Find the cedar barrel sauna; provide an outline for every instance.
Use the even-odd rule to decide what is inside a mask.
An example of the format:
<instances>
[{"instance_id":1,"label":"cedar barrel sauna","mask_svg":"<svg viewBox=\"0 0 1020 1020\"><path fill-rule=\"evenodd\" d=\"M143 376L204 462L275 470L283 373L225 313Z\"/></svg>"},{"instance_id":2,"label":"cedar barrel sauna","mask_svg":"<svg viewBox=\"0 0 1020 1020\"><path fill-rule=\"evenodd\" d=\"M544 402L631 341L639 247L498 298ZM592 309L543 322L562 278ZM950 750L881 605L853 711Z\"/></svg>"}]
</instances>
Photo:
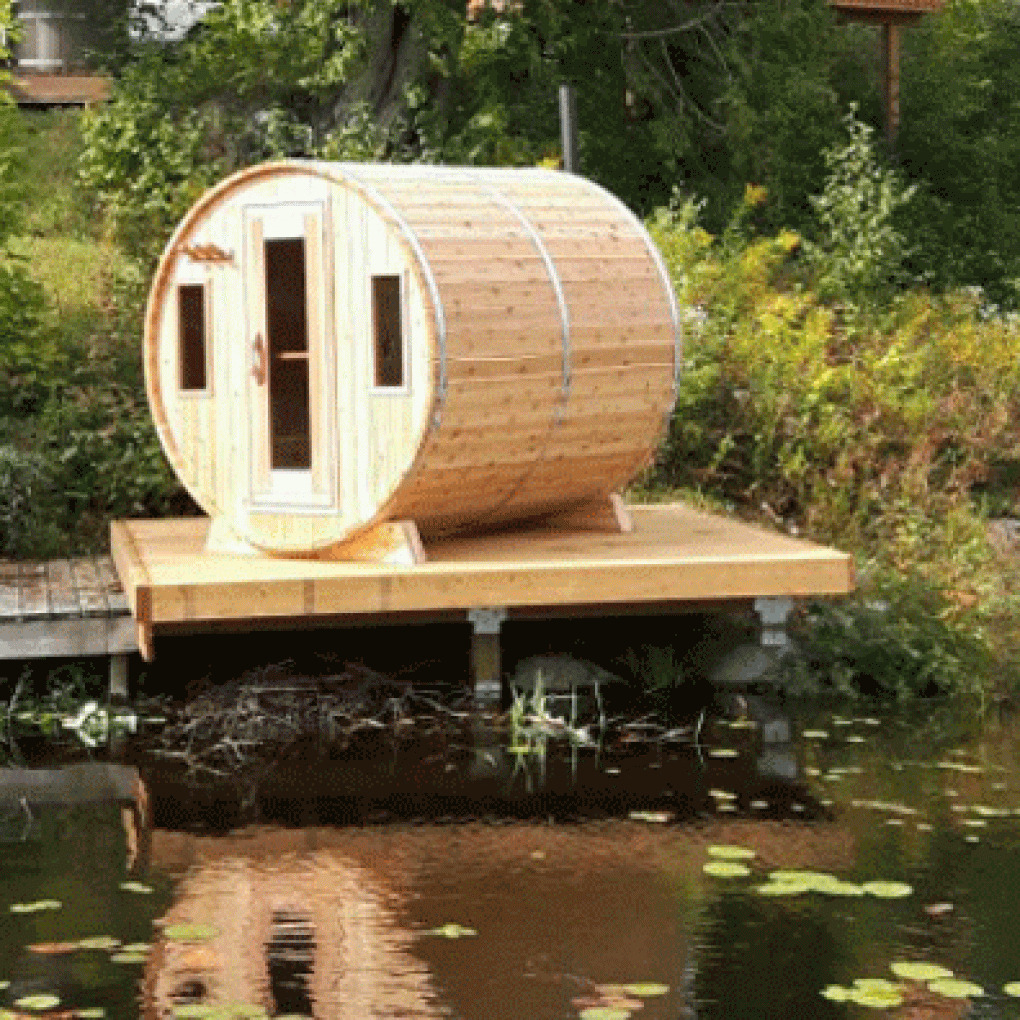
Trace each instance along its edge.
<instances>
[{"instance_id":1,"label":"cedar barrel sauna","mask_svg":"<svg viewBox=\"0 0 1020 1020\"><path fill-rule=\"evenodd\" d=\"M644 227L620 201L587 179L551 170L284 161L248 168L217 184L194 205L171 238L154 277L145 324L145 369L149 399L163 448L186 487L211 518L210 547L303 556L337 556L385 522L413 522L424 536L491 529L605 503L650 460L672 407L679 352L678 309L665 266Z\"/></svg>"}]
</instances>

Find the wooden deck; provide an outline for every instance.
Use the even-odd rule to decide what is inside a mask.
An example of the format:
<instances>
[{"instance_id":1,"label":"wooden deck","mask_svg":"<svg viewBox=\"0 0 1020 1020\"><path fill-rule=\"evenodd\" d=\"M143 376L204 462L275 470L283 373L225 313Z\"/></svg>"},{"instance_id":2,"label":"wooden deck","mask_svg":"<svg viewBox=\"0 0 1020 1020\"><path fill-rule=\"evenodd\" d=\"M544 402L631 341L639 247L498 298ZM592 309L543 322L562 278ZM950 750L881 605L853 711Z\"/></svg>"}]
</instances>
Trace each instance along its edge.
<instances>
[{"instance_id":1,"label":"wooden deck","mask_svg":"<svg viewBox=\"0 0 1020 1020\"><path fill-rule=\"evenodd\" d=\"M426 545L427 561L416 565L329 562L209 553L205 549L207 519L121 521L112 526L112 553L138 628L138 643L144 657L153 657L153 635L223 629L236 631L377 621L466 620L468 610L490 607L506 609L508 616L594 612L602 614L692 608L698 604L843 594L853 590L853 562L847 554L676 504L631 506L635 529L631 534L581 533L542 529L454 539Z\"/></svg>"},{"instance_id":2,"label":"wooden deck","mask_svg":"<svg viewBox=\"0 0 1020 1020\"><path fill-rule=\"evenodd\" d=\"M136 650L135 630L127 601L110 556L42 562L0 562L0 659L28 659L61 656L121 655Z\"/></svg>"}]
</instances>

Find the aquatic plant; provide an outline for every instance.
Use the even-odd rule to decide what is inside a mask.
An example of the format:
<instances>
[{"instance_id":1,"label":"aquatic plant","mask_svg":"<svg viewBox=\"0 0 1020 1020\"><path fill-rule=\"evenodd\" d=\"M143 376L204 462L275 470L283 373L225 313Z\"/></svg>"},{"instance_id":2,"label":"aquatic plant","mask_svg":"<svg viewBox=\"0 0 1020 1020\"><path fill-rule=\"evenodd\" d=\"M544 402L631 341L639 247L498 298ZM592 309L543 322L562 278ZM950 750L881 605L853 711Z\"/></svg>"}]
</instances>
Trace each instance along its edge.
<instances>
[{"instance_id":1,"label":"aquatic plant","mask_svg":"<svg viewBox=\"0 0 1020 1020\"><path fill-rule=\"evenodd\" d=\"M939 965L921 961L895 961L890 964L890 968L897 977L908 980L925 981L953 977L953 971Z\"/></svg>"},{"instance_id":2,"label":"aquatic plant","mask_svg":"<svg viewBox=\"0 0 1020 1020\"><path fill-rule=\"evenodd\" d=\"M52 1009L60 1004L60 1000L58 996L50 994L36 994L17 999L13 1004L20 1009L25 1009L33 1011L44 1011Z\"/></svg>"},{"instance_id":3,"label":"aquatic plant","mask_svg":"<svg viewBox=\"0 0 1020 1020\"><path fill-rule=\"evenodd\" d=\"M831 1001L840 1002L850 1002L870 1008L894 1008L904 1003L901 987L882 978L857 978L850 987L831 984L821 990L820 994Z\"/></svg>"},{"instance_id":4,"label":"aquatic plant","mask_svg":"<svg viewBox=\"0 0 1020 1020\"><path fill-rule=\"evenodd\" d=\"M753 859L756 855L753 850L741 846L733 845L711 845L706 849L710 856L723 860L746 860Z\"/></svg>"},{"instance_id":5,"label":"aquatic plant","mask_svg":"<svg viewBox=\"0 0 1020 1020\"><path fill-rule=\"evenodd\" d=\"M640 998L661 996L666 994L669 990L669 986L665 984L645 982L647 983L633 983L622 985L623 990L629 994Z\"/></svg>"},{"instance_id":6,"label":"aquatic plant","mask_svg":"<svg viewBox=\"0 0 1020 1020\"><path fill-rule=\"evenodd\" d=\"M875 880L863 883L864 891L876 897L886 899L902 898L912 894L913 888L908 884L900 882Z\"/></svg>"},{"instance_id":7,"label":"aquatic plant","mask_svg":"<svg viewBox=\"0 0 1020 1020\"><path fill-rule=\"evenodd\" d=\"M134 880L129 880L119 884L119 888L124 891L142 894L150 894L154 892L153 887L141 882Z\"/></svg>"},{"instance_id":8,"label":"aquatic plant","mask_svg":"<svg viewBox=\"0 0 1020 1020\"><path fill-rule=\"evenodd\" d=\"M928 990L950 998L970 998L984 995L984 989L975 983L953 977L933 979L927 983Z\"/></svg>"},{"instance_id":9,"label":"aquatic plant","mask_svg":"<svg viewBox=\"0 0 1020 1020\"><path fill-rule=\"evenodd\" d=\"M451 939L455 939L468 936L474 936L478 934L475 929L461 925L455 922L449 922L436 928L427 930L427 934L432 934Z\"/></svg>"},{"instance_id":10,"label":"aquatic plant","mask_svg":"<svg viewBox=\"0 0 1020 1020\"><path fill-rule=\"evenodd\" d=\"M750 869L745 865L740 863L724 860L709 861L703 865L703 872L714 877L743 877L751 874Z\"/></svg>"}]
</instances>

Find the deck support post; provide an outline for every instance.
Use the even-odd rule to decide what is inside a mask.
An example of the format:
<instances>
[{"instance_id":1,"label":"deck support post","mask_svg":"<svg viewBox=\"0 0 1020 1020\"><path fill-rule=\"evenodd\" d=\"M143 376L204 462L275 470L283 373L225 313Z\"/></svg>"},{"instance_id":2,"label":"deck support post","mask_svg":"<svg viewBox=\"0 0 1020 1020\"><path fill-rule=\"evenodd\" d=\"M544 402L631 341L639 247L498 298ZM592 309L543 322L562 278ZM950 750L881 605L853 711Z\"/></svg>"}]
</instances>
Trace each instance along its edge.
<instances>
[{"instance_id":1,"label":"deck support post","mask_svg":"<svg viewBox=\"0 0 1020 1020\"><path fill-rule=\"evenodd\" d=\"M502 692L501 646L500 637L502 623L506 618L506 609L501 607L471 608L467 612L467 620L472 626L471 651L470 655L471 675L476 706L480 708L494 708L499 706Z\"/></svg>"},{"instance_id":2,"label":"deck support post","mask_svg":"<svg viewBox=\"0 0 1020 1020\"><path fill-rule=\"evenodd\" d=\"M127 701L129 696L128 685L128 654L111 654L109 668L109 698L112 703L123 703Z\"/></svg>"},{"instance_id":3,"label":"deck support post","mask_svg":"<svg viewBox=\"0 0 1020 1020\"><path fill-rule=\"evenodd\" d=\"M787 598L757 598L754 602L754 610L758 614L761 625L761 643L762 647L786 648L789 644L790 640L786 630L787 619L794 606L793 600Z\"/></svg>"}]
</instances>

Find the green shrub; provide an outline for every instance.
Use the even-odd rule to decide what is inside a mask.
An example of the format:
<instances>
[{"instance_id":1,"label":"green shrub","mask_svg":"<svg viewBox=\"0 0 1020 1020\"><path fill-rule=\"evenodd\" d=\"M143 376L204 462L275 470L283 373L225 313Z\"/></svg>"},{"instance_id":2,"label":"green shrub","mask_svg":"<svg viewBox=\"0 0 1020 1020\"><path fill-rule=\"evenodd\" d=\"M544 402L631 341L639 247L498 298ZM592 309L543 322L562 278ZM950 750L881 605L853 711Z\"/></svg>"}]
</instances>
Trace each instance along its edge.
<instances>
[{"instance_id":1,"label":"green shrub","mask_svg":"<svg viewBox=\"0 0 1020 1020\"><path fill-rule=\"evenodd\" d=\"M819 296L792 234L740 242L735 234L716 240L697 227L697 208L690 202L654 216L649 224L674 275L683 302L695 310L672 426L650 484L699 490L789 530L829 542L855 554L862 571L864 600L876 600L874 578L901 577L905 586L896 604L897 622L886 616L889 640L906 648L908 628L895 638L909 603L917 623L930 617L932 632L945 631L933 648L946 650L936 674L954 684L975 676L992 683L981 656L996 661L996 679L1008 685L1019 673L1014 649L1020 621L1020 589L1015 568L1004 562L989 540L985 507L993 501L1000 512L1018 512L1016 491L988 492L995 479L1020 472L1020 330L1009 320L983 318L975 297L961 293L935 298L921 291L901 294L883 314L850 320ZM890 676L871 680L877 688L929 690L942 682L925 671L904 682L902 667L889 662Z\"/></svg>"},{"instance_id":2,"label":"green shrub","mask_svg":"<svg viewBox=\"0 0 1020 1020\"><path fill-rule=\"evenodd\" d=\"M805 252L813 267L818 297L856 308L870 309L886 303L903 282L906 251L902 233L894 222L895 215L914 195L917 187L904 187L893 170L880 164L872 139L873 129L856 118L856 107L852 105L844 121L846 137L842 142L824 150L827 177L822 193L810 198L819 226L817 243L805 243Z\"/></svg>"}]
</instances>

